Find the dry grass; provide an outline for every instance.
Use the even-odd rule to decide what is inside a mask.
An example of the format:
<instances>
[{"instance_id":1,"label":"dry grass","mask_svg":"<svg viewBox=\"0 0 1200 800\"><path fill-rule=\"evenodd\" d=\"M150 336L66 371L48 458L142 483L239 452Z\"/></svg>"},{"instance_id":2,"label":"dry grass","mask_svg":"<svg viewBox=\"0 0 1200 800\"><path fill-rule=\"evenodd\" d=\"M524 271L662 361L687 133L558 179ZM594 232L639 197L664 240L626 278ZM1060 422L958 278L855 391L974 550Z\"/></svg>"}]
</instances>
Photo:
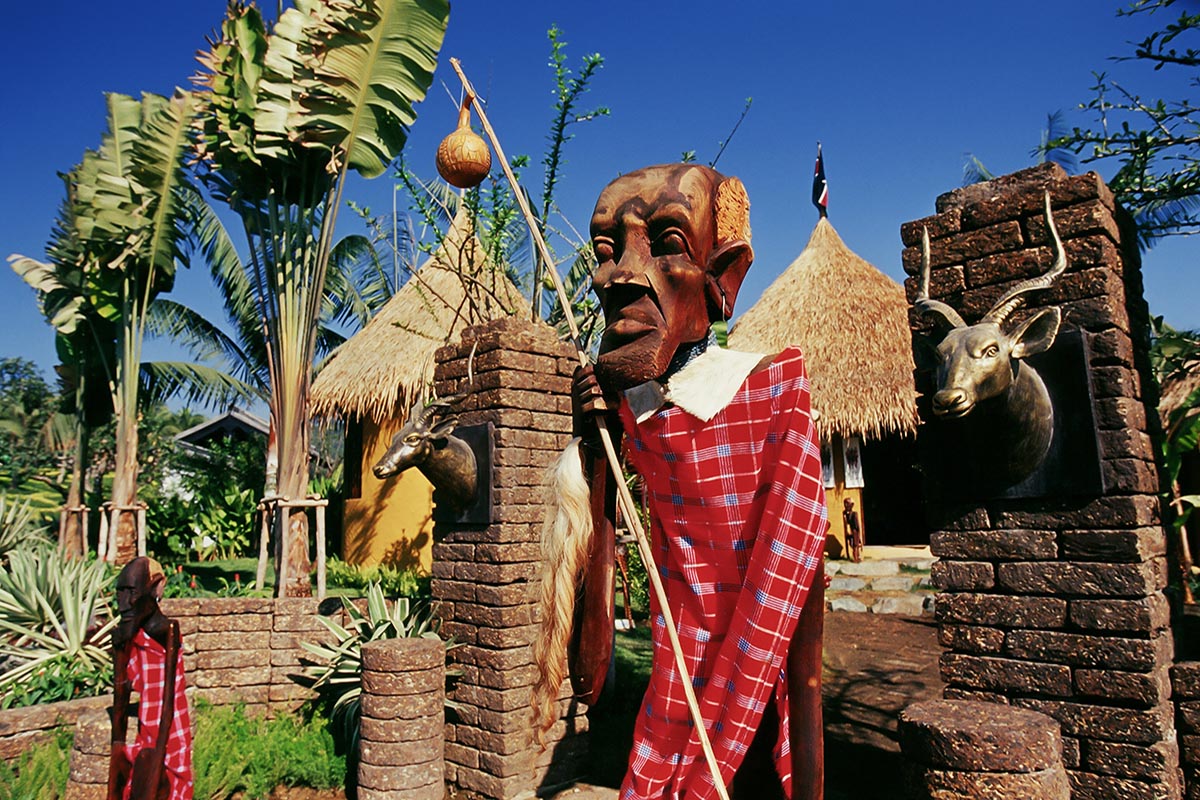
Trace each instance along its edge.
<instances>
[{"instance_id":1,"label":"dry grass","mask_svg":"<svg viewBox=\"0 0 1200 800\"><path fill-rule=\"evenodd\" d=\"M766 290L759 301L739 319L730 336L730 347L772 354L794 344L803 348L812 387L813 408L820 413L816 424L823 440L829 441L833 435L879 438L891 433L915 434L917 420L907 303L902 287L848 249L826 218L819 221L804 251Z\"/></svg>"},{"instance_id":2,"label":"dry grass","mask_svg":"<svg viewBox=\"0 0 1200 800\"><path fill-rule=\"evenodd\" d=\"M393 417L397 408L406 409L432 378L436 350L455 339L464 328L514 314L528 314L528 303L503 272L486 261L484 249L472 232L465 214L456 219L443 244L360 332L345 343L328 361L315 380L311 392L313 416L349 415L381 421Z\"/></svg>"}]
</instances>

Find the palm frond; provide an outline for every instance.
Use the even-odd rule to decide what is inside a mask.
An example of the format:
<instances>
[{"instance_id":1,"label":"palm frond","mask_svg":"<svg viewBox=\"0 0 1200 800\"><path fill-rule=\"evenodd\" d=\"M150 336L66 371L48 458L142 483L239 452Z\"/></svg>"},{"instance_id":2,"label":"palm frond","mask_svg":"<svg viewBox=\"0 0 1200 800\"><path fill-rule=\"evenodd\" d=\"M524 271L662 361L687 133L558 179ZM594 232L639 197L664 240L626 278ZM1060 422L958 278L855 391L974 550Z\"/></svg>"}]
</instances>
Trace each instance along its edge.
<instances>
[{"instance_id":1,"label":"palm frond","mask_svg":"<svg viewBox=\"0 0 1200 800\"><path fill-rule=\"evenodd\" d=\"M249 402L263 398L259 390L217 369L208 366L182 362L160 362L142 363L139 378L139 396L144 396L143 404L151 404L177 398L188 404L199 404L209 408L222 408L238 400Z\"/></svg>"},{"instance_id":2,"label":"palm frond","mask_svg":"<svg viewBox=\"0 0 1200 800\"><path fill-rule=\"evenodd\" d=\"M381 0L357 5L337 4L337 13L311 14L304 19L303 38L297 40L299 56L312 55L311 67L296 70L302 91L292 112L291 124L301 132L304 145L345 152L349 166L367 177L380 176L405 145L408 128L417 118L413 105L423 99L430 85L450 13L447 0ZM334 5L333 0L314 0L313 6Z\"/></svg>"}]
</instances>

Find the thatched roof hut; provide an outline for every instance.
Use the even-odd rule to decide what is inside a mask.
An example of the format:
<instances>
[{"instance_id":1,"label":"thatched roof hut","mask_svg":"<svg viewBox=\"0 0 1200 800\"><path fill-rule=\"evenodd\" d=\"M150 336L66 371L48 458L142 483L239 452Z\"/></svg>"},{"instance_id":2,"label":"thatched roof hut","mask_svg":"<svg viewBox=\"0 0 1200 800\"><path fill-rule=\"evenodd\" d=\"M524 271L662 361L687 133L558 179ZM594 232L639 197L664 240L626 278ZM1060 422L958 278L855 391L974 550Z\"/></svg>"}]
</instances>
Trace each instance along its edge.
<instances>
[{"instance_id":1,"label":"thatched roof hut","mask_svg":"<svg viewBox=\"0 0 1200 800\"><path fill-rule=\"evenodd\" d=\"M459 211L439 248L361 331L341 346L320 371L311 388L311 410L314 416L345 415L371 419L379 423L395 414L397 408L405 409L433 377L435 350L457 337L464 328L509 315L530 313L527 301L502 270L490 264L465 211Z\"/></svg>"},{"instance_id":2,"label":"thatched roof hut","mask_svg":"<svg viewBox=\"0 0 1200 800\"><path fill-rule=\"evenodd\" d=\"M915 434L917 419L907 302L901 286L850 250L825 217L817 224L804 251L764 292L759 301L738 319L730 335L731 348L772 354L791 345L799 345L805 353L818 431L825 442L835 436L877 439L893 433Z\"/></svg>"}]
</instances>

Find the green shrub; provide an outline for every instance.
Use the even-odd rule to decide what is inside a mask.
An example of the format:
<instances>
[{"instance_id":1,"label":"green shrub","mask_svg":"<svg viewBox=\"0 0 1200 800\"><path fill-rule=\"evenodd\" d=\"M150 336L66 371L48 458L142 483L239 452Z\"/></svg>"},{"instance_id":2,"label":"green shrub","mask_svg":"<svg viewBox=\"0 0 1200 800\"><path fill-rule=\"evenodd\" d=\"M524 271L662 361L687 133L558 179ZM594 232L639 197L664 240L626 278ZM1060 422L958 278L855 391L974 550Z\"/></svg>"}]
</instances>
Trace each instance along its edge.
<instances>
[{"instance_id":1,"label":"green shrub","mask_svg":"<svg viewBox=\"0 0 1200 800\"><path fill-rule=\"evenodd\" d=\"M348 563L336 557L329 557L326 566L327 586L363 591L372 583L379 584L384 595L390 597L405 597L415 599L428 599L431 595L431 577L417 568L402 568L385 565L362 566Z\"/></svg>"},{"instance_id":2,"label":"green shrub","mask_svg":"<svg viewBox=\"0 0 1200 800\"><path fill-rule=\"evenodd\" d=\"M265 799L277 786L302 786L317 789L330 789L344 786L346 774L345 757L336 754L333 740L326 721L319 717L305 720L294 714L280 714L271 719L247 715L244 705L215 707L200 699L195 705L195 732L193 748L194 796L197 800L225 800L237 792L243 792L245 800Z\"/></svg>"},{"instance_id":3,"label":"green shrub","mask_svg":"<svg viewBox=\"0 0 1200 800\"><path fill-rule=\"evenodd\" d=\"M69 773L69 764L73 741L73 731L65 726L57 730L49 741L40 743L21 754L15 762L9 763L0 762L0 800L58 800L64 796Z\"/></svg>"}]
</instances>

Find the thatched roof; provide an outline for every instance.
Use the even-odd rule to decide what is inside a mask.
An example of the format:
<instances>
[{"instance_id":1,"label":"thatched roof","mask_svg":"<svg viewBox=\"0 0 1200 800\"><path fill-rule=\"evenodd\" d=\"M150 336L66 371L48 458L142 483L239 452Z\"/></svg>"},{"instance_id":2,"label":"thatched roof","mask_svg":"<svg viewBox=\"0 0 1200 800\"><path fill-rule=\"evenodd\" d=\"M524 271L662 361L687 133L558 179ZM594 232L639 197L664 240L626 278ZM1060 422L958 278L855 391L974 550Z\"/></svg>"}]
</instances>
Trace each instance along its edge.
<instances>
[{"instance_id":1,"label":"thatched roof","mask_svg":"<svg viewBox=\"0 0 1200 800\"><path fill-rule=\"evenodd\" d=\"M1161 390L1161 394L1158 409L1163 425L1166 426L1171 414L1178 410L1188 398L1190 394L1200 388L1200 361L1194 361L1188 363L1184 369L1179 370L1173 375L1165 380Z\"/></svg>"},{"instance_id":2,"label":"thatched roof","mask_svg":"<svg viewBox=\"0 0 1200 800\"><path fill-rule=\"evenodd\" d=\"M731 348L772 354L794 344L803 349L812 388L813 408L818 412L817 427L823 441L834 435L878 438L891 433L914 434L917 422L907 302L902 287L848 249L827 219L820 219L806 247L793 263L766 289L758 302L738 319L730 335Z\"/></svg>"},{"instance_id":3,"label":"thatched roof","mask_svg":"<svg viewBox=\"0 0 1200 800\"><path fill-rule=\"evenodd\" d=\"M457 337L464 328L516 313L529 314L529 304L502 271L487 263L485 250L473 233L467 214L457 215L441 246L361 331L341 346L320 371L311 388L311 411L314 416L346 415L368 417L380 423L409 405L433 376L435 350Z\"/></svg>"}]
</instances>

